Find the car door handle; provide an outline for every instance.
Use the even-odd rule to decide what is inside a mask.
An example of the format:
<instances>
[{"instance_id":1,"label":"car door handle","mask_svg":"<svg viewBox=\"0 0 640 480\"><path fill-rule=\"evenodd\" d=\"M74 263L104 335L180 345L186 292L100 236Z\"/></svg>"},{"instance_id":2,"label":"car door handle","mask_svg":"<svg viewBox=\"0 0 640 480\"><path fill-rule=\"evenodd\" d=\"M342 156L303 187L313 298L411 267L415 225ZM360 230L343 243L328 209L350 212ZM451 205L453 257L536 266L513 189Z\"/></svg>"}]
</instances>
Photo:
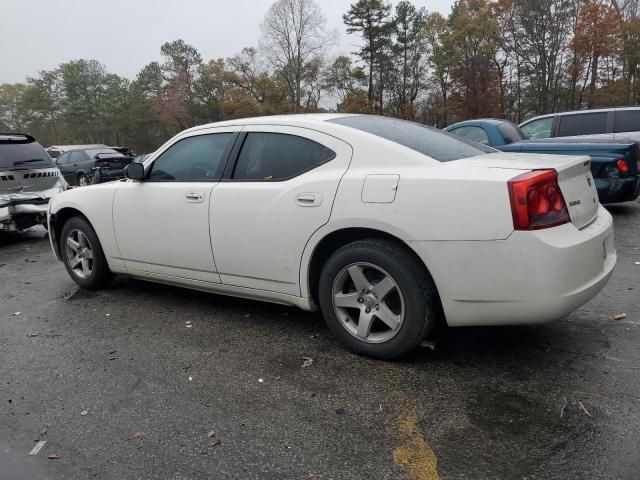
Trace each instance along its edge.
<instances>
[{"instance_id":1,"label":"car door handle","mask_svg":"<svg viewBox=\"0 0 640 480\"><path fill-rule=\"evenodd\" d=\"M187 192L185 196L186 197L186 201L192 203L199 203L203 202L204 198L204 193L200 192Z\"/></svg>"},{"instance_id":2,"label":"car door handle","mask_svg":"<svg viewBox=\"0 0 640 480\"><path fill-rule=\"evenodd\" d=\"M295 200L297 205L303 207L316 207L322 204L322 194L318 193L301 193L296 196Z\"/></svg>"}]
</instances>

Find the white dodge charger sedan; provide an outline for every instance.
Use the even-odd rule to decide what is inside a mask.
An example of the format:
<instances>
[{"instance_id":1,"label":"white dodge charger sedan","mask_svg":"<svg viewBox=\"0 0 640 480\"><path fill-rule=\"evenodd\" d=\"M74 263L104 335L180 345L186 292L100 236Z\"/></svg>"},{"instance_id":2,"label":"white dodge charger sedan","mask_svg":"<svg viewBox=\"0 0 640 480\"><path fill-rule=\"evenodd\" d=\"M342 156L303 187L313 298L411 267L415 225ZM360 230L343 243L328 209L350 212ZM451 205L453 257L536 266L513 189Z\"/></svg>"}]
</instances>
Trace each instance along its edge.
<instances>
[{"instance_id":1,"label":"white dodge charger sedan","mask_svg":"<svg viewBox=\"0 0 640 480\"><path fill-rule=\"evenodd\" d=\"M52 248L77 284L88 289L106 286L116 274L218 293L298 306L306 310L320 309L334 335L352 351L378 358L390 358L413 350L439 321L452 326L539 323L561 318L591 299L606 283L616 263L611 215L599 205L588 158L501 153L412 122L366 115L318 114L242 119L190 128L174 137L143 162L127 165L125 180L79 188L56 195L50 203L48 222Z\"/></svg>"}]
</instances>

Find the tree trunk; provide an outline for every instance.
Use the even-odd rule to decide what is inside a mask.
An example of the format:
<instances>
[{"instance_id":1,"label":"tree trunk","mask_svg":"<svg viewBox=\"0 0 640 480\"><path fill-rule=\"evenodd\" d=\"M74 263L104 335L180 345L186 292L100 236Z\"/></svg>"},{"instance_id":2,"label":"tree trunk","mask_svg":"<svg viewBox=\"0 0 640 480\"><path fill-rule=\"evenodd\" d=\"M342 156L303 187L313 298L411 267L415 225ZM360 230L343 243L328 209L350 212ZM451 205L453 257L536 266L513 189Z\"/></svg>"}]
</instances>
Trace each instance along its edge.
<instances>
[{"instance_id":1,"label":"tree trunk","mask_svg":"<svg viewBox=\"0 0 640 480\"><path fill-rule=\"evenodd\" d=\"M590 83L589 92L589 99L588 103L590 109L593 105L596 87L597 74L598 66L598 61L599 59L597 54L594 54L592 65L591 79Z\"/></svg>"}]
</instances>

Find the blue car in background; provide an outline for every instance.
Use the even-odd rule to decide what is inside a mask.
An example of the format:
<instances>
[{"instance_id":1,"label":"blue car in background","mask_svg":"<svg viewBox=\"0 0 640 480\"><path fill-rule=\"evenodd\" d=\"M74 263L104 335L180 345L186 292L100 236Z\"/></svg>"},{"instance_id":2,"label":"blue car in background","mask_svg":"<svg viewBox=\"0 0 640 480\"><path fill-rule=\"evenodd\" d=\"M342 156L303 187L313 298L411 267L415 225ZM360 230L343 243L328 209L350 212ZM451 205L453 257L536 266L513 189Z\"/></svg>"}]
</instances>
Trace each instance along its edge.
<instances>
[{"instance_id":1,"label":"blue car in background","mask_svg":"<svg viewBox=\"0 0 640 480\"><path fill-rule=\"evenodd\" d=\"M562 138L528 139L519 127L509 121L500 119L479 119L455 123L446 128L446 132L507 152L533 153L567 155L587 155L591 157L591 169L601 203L616 203L634 201L640 192L640 144L630 140L607 140L583 138Z\"/></svg>"}]
</instances>

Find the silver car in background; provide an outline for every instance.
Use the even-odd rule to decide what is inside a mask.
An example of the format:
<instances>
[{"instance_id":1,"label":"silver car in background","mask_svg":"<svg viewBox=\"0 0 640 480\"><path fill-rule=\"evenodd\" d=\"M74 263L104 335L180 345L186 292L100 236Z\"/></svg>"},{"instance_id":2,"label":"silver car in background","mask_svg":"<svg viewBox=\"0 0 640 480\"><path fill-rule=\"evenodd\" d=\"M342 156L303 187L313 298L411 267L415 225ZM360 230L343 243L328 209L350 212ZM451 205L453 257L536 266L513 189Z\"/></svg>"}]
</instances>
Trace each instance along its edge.
<instances>
[{"instance_id":1,"label":"silver car in background","mask_svg":"<svg viewBox=\"0 0 640 480\"><path fill-rule=\"evenodd\" d=\"M46 220L49 201L54 195L67 189L67 184L53 160L37 142L33 137L25 134L9 133L0 133L0 231L22 231L37 225L42 225L46 227Z\"/></svg>"},{"instance_id":2,"label":"silver car in background","mask_svg":"<svg viewBox=\"0 0 640 480\"><path fill-rule=\"evenodd\" d=\"M625 140L640 141L640 107L624 107L618 108L593 109L550 114L536 117L521 123L519 126L528 138L534 139L547 138L582 138L592 140Z\"/></svg>"}]
</instances>

